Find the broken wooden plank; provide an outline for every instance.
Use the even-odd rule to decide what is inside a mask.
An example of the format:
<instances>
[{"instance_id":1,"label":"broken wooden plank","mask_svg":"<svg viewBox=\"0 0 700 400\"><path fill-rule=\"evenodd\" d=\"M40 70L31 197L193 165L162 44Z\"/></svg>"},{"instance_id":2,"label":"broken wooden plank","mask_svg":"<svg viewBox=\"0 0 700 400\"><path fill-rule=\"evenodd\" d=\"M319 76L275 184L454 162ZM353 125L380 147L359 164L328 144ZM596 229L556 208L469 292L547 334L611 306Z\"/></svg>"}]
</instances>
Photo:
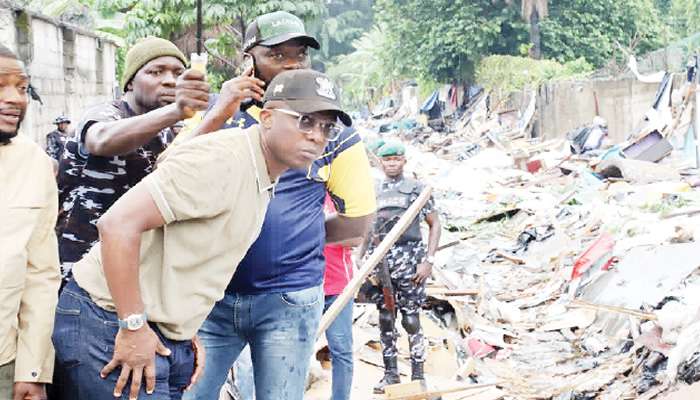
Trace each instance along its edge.
<instances>
[{"instance_id":1,"label":"broken wooden plank","mask_svg":"<svg viewBox=\"0 0 700 400\"><path fill-rule=\"evenodd\" d=\"M401 396L393 397L387 397L387 399L398 400L423 400L442 395L447 394L480 389L491 387L498 385L504 382L496 382L492 383L473 385L455 388L439 390L430 391L426 391L418 393L412 393ZM396 385L390 385L384 387L386 394L386 390L392 386L403 385L405 384L398 384Z\"/></svg>"},{"instance_id":2,"label":"broken wooden plank","mask_svg":"<svg viewBox=\"0 0 700 400\"><path fill-rule=\"evenodd\" d=\"M493 253L515 264L521 265L525 264L525 260L522 258L513 255L504 250L496 249Z\"/></svg>"},{"instance_id":3,"label":"broken wooden plank","mask_svg":"<svg viewBox=\"0 0 700 400\"><path fill-rule=\"evenodd\" d=\"M384 387L384 392L387 399L399 399L409 397L413 395L424 393L425 391L420 380L415 380L410 382L388 385Z\"/></svg>"},{"instance_id":4,"label":"broken wooden plank","mask_svg":"<svg viewBox=\"0 0 700 400\"><path fill-rule=\"evenodd\" d=\"M579 299L575 299L567 306L571 307L592 309L593 310L603 311L615 313L628 315L643 319L656 321L658 319L657 316L651 313L647 313L640 311L632 310L620 307L597 304L592 303Z\"/></svg>"},{"instance_id":5,"label":"broken wooden plank","mask_svg":"<svg viewBox=\"0 0 700 400\"><path fill-rule=\"evenodd\" d=\"M480 292L476 289L454 289L431 287L426 288L426 294L434 296L434 295L455 296L476 295Z\"/></svg>"},{"instance_id":6,"label":"broken wooden plank","mask_svg":"<svg viewBox=\"0 0 700 400\"><path fill-rule=\"evenodd\" d=\"M684 387L663 397L662 400L695 400L700 398L700 382L696 382L691 385Z\"/></svg>"}]
</instances>

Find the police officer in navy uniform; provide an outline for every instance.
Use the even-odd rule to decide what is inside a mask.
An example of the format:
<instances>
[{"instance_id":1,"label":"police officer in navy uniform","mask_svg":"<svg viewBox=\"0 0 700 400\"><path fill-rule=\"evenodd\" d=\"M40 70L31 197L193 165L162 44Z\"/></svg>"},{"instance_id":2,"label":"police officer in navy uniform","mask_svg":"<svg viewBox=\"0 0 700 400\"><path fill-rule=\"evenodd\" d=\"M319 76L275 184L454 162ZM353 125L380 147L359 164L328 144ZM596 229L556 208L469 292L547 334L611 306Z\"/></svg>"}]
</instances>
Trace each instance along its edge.
<instances>
[{"instance_id":1,"label":"police officer in navy uniform","mask_svg":"<svg viewBox=\"0 0 700 400\"><path fill-rule=\"evenodd\" d=\"M419 313L426 296L425 288L427 279L430 275L441 232L441 225L432 195L404 233L390 249L386 256L391 282L394 290L396 307L401 313L401 323L409 335L409 343L412 371L411 380L424 380L423 366L425 361L425 347L423 331L420 324ZM364 242L358 251L358 259L362 259L367 249L373 250L377 242L375 238L383 238L417 198L425 186L416 180L404 176L403 171L406 162L404 145L397 142L388 142L380 147L377 152L385 177L377 192L377 215L372 233L367 235ZM376 303L380 313L380 336L385 369L385 376L374 389L374 393L384 393L384 386L400 382L397 364L397 353L396 342L399 336L394 323L397 313L387 310L384 297L379 289L370 294L372 301ZM429 227L427 249L422 239L419 225L421 220L425 220Z\"/></svg>"},{"instance_id":2,"label":"police officer in navy uniform","mask_svg":"<svg viewBox=\"0 0 700 400\"><path fill-rule=\"evenodd\" d=\"M54 122L56 126L55 130L47 134L46 139L46 151L49 156L58 161L63 151L67 136L67 128L71 121L64 116L58 116Z\"/></svg>"}]
</instances>

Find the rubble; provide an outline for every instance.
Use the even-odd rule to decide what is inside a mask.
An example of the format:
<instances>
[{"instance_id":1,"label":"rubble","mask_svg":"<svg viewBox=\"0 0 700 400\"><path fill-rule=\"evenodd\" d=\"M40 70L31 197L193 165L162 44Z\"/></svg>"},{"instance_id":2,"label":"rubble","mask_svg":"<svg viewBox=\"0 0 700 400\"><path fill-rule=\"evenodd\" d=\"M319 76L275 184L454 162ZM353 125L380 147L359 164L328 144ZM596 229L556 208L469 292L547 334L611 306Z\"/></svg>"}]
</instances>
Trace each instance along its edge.
<instances>
[{"instance_id":1,"label":"rubble","mask_svg":"<svg viewBox=\"0 0 700 400\"><path fill-rule=\"evenodd\" d=\"M490 106L489 91L475 91L469 102L438 124L413 123L382 110L382 119L357 124L366 142L380 136L378 126L385 126L382 138L399 137L407 144L408 170L433 187L444 230L423 318L428 344L426 374L430 395L443 391L442 399L681 399L698 397L700 374L700 270L700 242L696 241L694 228L700 221L700 173L697 167L694 133L695 112L683 111L695 106L695 83L684 84L681 101L639 123L642 129L623 143L605 143L602 131L590 130L585 138L582 130L566 139L530 137L537 110L533 94L521 112ZM354 332L357 359L353 398L390 398L371 394L371 388L381 376L381 355L377 343L379 333L372 305L357 304ZM670 79L663 79L657 99L649 99L652 109L662 109ZM306 393L309 399L328 397L321 382ZM449 390L474 385L470 393ZM406 362L407 344L399 350ZM406 372L409 364L401 364L400 371Z\"/></svg>"}]
</instances>

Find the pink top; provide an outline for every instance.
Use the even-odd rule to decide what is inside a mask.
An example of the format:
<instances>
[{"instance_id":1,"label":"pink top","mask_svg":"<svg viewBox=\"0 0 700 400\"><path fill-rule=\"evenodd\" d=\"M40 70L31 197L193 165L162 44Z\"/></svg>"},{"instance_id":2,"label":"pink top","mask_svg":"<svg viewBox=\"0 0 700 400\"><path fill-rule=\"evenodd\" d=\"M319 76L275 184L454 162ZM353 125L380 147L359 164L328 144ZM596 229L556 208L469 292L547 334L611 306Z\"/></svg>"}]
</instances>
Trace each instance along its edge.
<instances>
[{"instance_id":1,"label":"pink top","mask_svg":"<svg viewBox=\"0 0 700 400\"><path fill-rule=\"evenodd\" d=\"M337 295L341 293L353 276L353 265L351 257L352 253L351 248L342 246L337 244L330 244L325 246L324 255L326 259L326 265L324 279L324 293L326 296L331 295ZM336 212L334 205L328 194L326 194L324 206L324 213L329 214Z\"/></svg>"}]
</instances>

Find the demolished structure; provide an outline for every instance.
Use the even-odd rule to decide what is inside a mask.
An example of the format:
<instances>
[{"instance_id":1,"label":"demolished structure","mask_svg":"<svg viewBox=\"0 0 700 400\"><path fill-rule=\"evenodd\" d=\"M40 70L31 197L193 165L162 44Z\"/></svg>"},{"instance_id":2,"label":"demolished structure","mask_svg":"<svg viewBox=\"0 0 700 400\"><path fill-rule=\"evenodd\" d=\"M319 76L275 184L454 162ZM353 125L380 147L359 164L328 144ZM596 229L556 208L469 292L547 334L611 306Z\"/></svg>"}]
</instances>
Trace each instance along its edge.
<instances>
[{"instance_id":1,"label":"demolished structure","mask_svg":"<svg viewBox=\"0 0 700 400\"><path fill-rule=\"evenodd\" d=\"M649 98L649 111L624 141L613 143L602 118L569 134L566 138L538 138L531 135L538 110L534 93L518 110L493 101L488 91L466 90L464 107L449 118L433 111L440 94L425 102L433 118L416 121L397 116L365 121L364 139L399 137L409 146L408 167L418 179L432 186L445 231L436 260L423 323L428 344L426 368L428 392L407 383L385 395L372 395L371 388L382 375L375 306L356 304L354 330L356 362L353 398L424 399L442 395L442 399L700 399L700 345L700 259L700 240L696 240L695 228L700 221L700 176L697 145L698 107L695 84L698 59L694 57L685 76L662 75L656 98ZM312 369L313 380L307 398L327 398L328 372L321 371L320 363ZM400 366L400 372L410 370L407 362Z\"/></svg>"}]
</instances>

